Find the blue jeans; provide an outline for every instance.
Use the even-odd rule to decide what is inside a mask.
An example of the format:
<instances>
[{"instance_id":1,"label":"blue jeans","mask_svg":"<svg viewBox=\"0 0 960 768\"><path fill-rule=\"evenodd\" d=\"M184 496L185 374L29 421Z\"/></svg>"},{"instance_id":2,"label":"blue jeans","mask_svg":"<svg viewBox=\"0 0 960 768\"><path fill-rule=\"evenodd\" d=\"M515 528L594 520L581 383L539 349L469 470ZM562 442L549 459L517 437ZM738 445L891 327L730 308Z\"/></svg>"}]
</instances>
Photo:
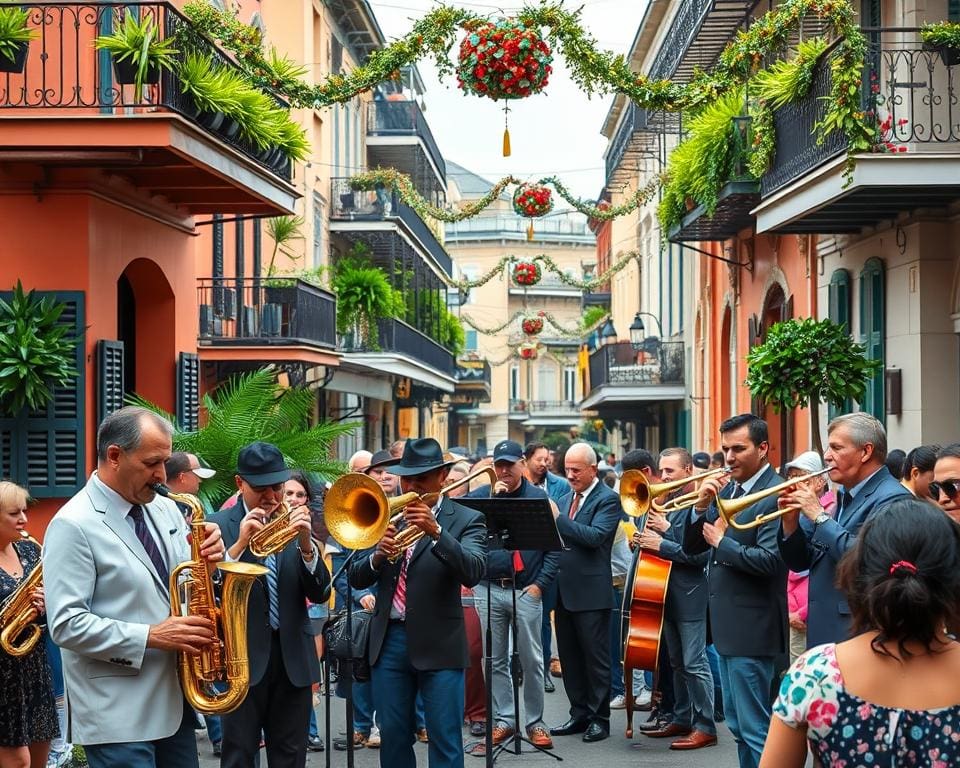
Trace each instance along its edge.
<instances>
[{"instance_id":1,"label":"blue jeans","mask_svg":"<svg viewBox=\"0 0 960 768\"><path fill-rule=\"evenodd\" d=\"M714 690L715 710L722 705L722 688L719 667L719 658L716 650L713 644L706 645L707 658L710 666L714 684Z\"/></svg>"},{"instance_id":2,"label":"blue jeans","mask_svg":"<svg viewBox=\"0 0 960 768\"><path fill-rule=\"evenodd\" d=\"M737 743L740 768L758 768L771 716L770 692L775 671L774 657L748 657L719 655L719 666L724 698L724 712L728 726Z\"/></svg>"},{"instance_id":3,"label":"blue jeans","mask_svg":"<svg viewBox=\"0 0 960 768\"><path fill-rule=\"evenodd\" d=\"M391 623L388 627L379 659L372 669L374 696L381 721L380 726L383 742L391 747L380 751L381 766L392 768L416 768L417 763L414 751L416 698L418 690L423 698L426 727L429 734L428 762L431 768L464 768L464 759L461 729L464 707L464 669L452 669L424 671L417 670L410 665L407 650L406 630L401 624Z\"/></svg>"},{"instance_id":4,"label":"blue jeans","mask_svg":"<svg viewBox=\"0 0 960 768\"><path fill-rule=\"evenodd\" d=\"M706 630L706 618L695 621L675 621L667 618L663 627L663 640L666 644L673 671L673 686L675 703L673 722L685 727L692 727L702 732L715 735L716 731L714 720L714 683L705 648Z\"/></svg>"},{"instance_id":5,"label":"blue jeans","mask_svg":"<svg viewBox=\"0 0 960 768\"><path fill-rule=\"evenodd\" d=\"M179 728L172 736L154 741L89 745L83 745L90 768L113 768L118 765L127 768L199 768L199 762L196 741L194 734L195 714L188 704L184 701L182 721Z\"/></svg>"},{"instance_id":6,"label":"blue jeans","mask_svg":"<svg viewBox=\"0 0 960 768\"><path fill-rule=\"evenodd\" d=\"M361 683L354 680L352 687L354 714L354 730L368 736L374 721L374 706L372 685L370 681ZM345 683L341 680L337 682L336 695L340 698L346 698Z\"/></svg>"}]
</instances>

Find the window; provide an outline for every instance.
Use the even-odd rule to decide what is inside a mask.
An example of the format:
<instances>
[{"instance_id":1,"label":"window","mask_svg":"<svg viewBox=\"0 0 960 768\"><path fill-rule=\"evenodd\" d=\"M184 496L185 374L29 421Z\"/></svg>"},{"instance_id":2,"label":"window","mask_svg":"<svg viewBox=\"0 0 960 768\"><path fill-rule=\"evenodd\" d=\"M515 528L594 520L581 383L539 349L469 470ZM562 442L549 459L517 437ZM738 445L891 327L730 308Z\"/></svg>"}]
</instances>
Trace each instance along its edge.
<instances>
[{"instance_id":1,"label":"window","mask_svg":"<svg viewBox=\"0 0 960 768\"><path fill-rule=\"evenodd\" d=\"M465 351L472 352L476 352L478 349L478 331L469 329L465 331Z\"/></svg>"},{"instance_id":2,"label":"window","mask_svg":"<svg viewBox=\"0 0 960 768\"><path fill-rule=\"evenodd\" d=\"M871 258L865 264L859 278L861 344L865 346L867 359L884 361L885 319L885 279L883 262L877 258ZM883 423L885 419L884 382L884 370L882 366L868 382L864 400L861 404L863 410L871 414Z\"/></svg>"},{"instance_id":3,"label":"window","mask_svg":"<svg viewBox=\"0 0 960 768\"><path fill-rule=\"evenodd\" d=\"M960 22L960 0L949 0L948 5L948 19L953 22Z\"/></svg>"},{"instance_id":4,"label":"window","mask_svg":"<svg viewBox=\"0 0 960 768\"><path fill-rule=\"evenodd\" d=\"M519 367L515 365L510 367L509 376L509 398L512 400L520 400L520 374Z\"/></svg>"},{"instance_id":5,"label":"window","mask_svg":"<svg viewBox=\"0 0 960 768\"><path fill-rule=\"evenodd\" d=\"M846 326L848 333L851 329L851 305L850 272L844 269L837 269L832 273L828 290L828 316L831 321ZM828 416L830 420L843 413L850 413L853 409L852 401L848 399L840 409L830 404L828 408Z\"/></svg>"},{"instance_id":6,"label":"window","mask_svg":"<svg viewBox=\"0 0 960 768\"><path fill-rule=\"evenodd\" d=\"M566 366L563 370L563 400L570 402L577 402L576 389L577 371L576 367L570 366Z\"/></svg>"},{"instance_id":7,"label":"window","mask_svg":"<svg viewBox=\"0 0 960 768\"><path fill-rule=\"evenodd\" d=\"M313 196L313 267L320 267L323 263L323 231L324 227L323 206L323 201L320 195L315 192Z\"/></svg>"}]
</instances>

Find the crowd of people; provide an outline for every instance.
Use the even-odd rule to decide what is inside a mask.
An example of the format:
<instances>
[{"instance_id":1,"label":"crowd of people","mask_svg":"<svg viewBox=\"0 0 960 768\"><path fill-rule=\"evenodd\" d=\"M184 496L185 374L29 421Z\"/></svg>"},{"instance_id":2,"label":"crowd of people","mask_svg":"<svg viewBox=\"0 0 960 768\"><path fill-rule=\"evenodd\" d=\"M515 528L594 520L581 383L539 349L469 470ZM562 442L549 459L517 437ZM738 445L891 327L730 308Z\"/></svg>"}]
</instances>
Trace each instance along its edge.
<instances>
[{"instance_id":1,"label":"crowd of people","mask_svg":"<svg viewBox=\"0 0 960 768\"><path fill-rule=\"evenodd\" d=\"M373 547L355 552L329 534L323 505L328 484L287 464L278 448L262 441L243 447L236 458L235 493L202 521L181 498L157 495L158 483L176 494L195 495L214 472L193 454L172 451L172 426L153 412L128 406L104 418L97 435L97 467L84 488L57 512L43 536L41 589L27 580L41 562L41 547L27 536L28 489L0 481L0 601L18 595L44 631L26 653L0 641L0 768L63 766L72 743L83 745L90 766L198 766L196 730L201 722L178 677L178 659L209 658L228 652L212 610L171 615L170 574L184 561L215 574L248 564L253 574L241 640L245 676L203 682L211 702L228 695L231 679L243 679L242 699L229 711L205 716L205 728L222 766L257 766L262 747L272 768L303 767L308 749L380 748L381 766L414 768L416 742L426 742L430 766L462 766L465 758L521 738L545 751L567 736L594 744L610 737L611 713L630 703L646 713L639 738L668 738L673 751L716 745L722 719L736 742L740 768L802 767L809 752L823 766L960 765L960 694L953 683L960 661L956 637L960 548L960 444L888 452L883 425L868 414L852 413L831 420L824 456L809 450L773 467L767 424L750 413L732 417L720 426L721 451L712 455L682 447L601 455L581 441L563 451L503 439L486 457L447 453L433 438L411 439L349 457L349 471L368 475L386 498L415 492ZM331 660L320 628L346 608L368 616L362 658L370 673L352 682L353 732L325 746L315 713L322 662ZM625 679L623 659L630 573L647 552L671 562L657 669ZM497 544L474 500L490 498L506 509L519 498L551 514L564 549L506 549ZM286 538L266 557L251 553L251 541L285 509ZM544 702L561 676L570 715L562 724L544 722ZM668 483L670 490L640 505L620 478L630 470L644 474L644 488Z\"/></svg>"}]
</instances>

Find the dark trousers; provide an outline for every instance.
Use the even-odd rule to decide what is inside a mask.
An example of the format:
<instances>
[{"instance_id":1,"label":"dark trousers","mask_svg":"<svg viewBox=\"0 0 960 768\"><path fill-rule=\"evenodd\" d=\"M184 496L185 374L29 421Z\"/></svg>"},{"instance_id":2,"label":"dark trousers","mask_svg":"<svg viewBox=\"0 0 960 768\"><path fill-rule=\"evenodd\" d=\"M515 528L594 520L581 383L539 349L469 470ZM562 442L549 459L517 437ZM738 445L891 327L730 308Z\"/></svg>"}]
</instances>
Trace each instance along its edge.
<instances>
[{"instance_id":1,"label":"dark trousers","mask_svg":"<svg viewBox=\"0 0 960 768\"><path fill-rule=\"evenodd\" d=\"M573 612L566 609L560 595L555 612L558 650L562 668L564 685L570 704L570 716L574 719L585 719L596 722L609 730L611 674L610 643L610 609Z\"/></svg>"},{"instance_id":2,"label":"dark trousers","mask_svg":"<svg viewBox=\"0 0 960 768\"><path fill-rule=\"evenodd\" d=\"M311 686L297 687L289 681L283 663L279 635L273 632L268 667L262 679L250 688L248 695L237 710L221 718L223 734L221 768L254 768L256 757L259 753L260 734L262 729L266 744L267 762L271 768L304 768L306 761L306 745L312 701Z\"/></svg>"},{"instance_id":3,"label":"dark trousers","mask_svg":"<svg viewBox=\"0 0 960 768\"><path fill-rule=\"evenodd\" d=\"M154 741L89 745L83 745L90 768L113 768L118 765L127 768L198 768L199 762L194 732L195 714L188 704L184 702L182 720L179 728L172 736Z\"/></svg>"},{"instance_id":4,"label":"dark trousers","mask_svg":"<svg viewBox=\"0 0 960 768\"><path fill-rule=\"evenodd\" d=\"M549 668L552 655L552 636L551 615L555 609L557 601L557 583L555 579L543 593L541 602L542 608L542 650L544 663L545 677L549 676Z\"/></svg>"},{"instance_id":5,"label":"dark trousers","mask_svg":"<svg viewBox=\"0 0 960 768\"><path fill-rule=\"evenodd\" d=\"M465 679L465 719L471 722L478 721L486 721L486 691L483 673L483 653L481 624L475 606L464 606L464 622L469 650L471 666L466 670Z\"/></svg>"}]
</instances>

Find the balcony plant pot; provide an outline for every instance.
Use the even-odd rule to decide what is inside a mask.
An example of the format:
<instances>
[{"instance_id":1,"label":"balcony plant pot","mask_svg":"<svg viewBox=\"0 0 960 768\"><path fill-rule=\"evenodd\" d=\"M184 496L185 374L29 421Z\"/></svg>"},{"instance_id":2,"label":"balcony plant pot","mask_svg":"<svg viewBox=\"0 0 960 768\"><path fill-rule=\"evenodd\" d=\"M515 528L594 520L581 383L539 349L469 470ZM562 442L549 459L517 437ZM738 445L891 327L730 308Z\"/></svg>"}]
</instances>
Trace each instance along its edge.
<instances>
[{"instance_id":1,"label":"balcony plant pot","mask_svg":"<svg viewBox=\"0 0 960 768\"><path fill-rule=\"evenodd\" d=\"M115 79L118 85L137 85L137 78L138 66L136 62L131 60L118 60L114 59L113 64ZM147 67L142 83L145 84L155 85L159 83L161 71L159 66L151 64Z\"/></svg>"},{"instance_id":2,"label":"balcony plant pot","mask_svg":"<svg viewBox=\"0 0 960 768\"><path fill-rule=\"evenodd\" d=\"M960 64L960 49L949 45L930 43L923 43L923 50L928 51L935 52L939 54L945 66L950 67Z\"/></svg>"},{"instance_id":3,"label":"balcony plant pot","mask_svg":"<svg viewBox=\"0 0 960 768\"><path fill-rule=\"evenodd\" d=\"M217 131L227 118L219 111L215 112L205 111L200 108L191 94L187 93L182 93L181 110L188 117L194 120L200 125L211 131Z\"/></svg>"},{"instance_id":4,"label":"balcony plant pot","mask_svg":"<svg viewBox=\"0 0 960 768\"><path fill-rule=\"evenodd\" d=\"M13 60L4 55L0 55L0 72L7 73L23 73L29 46L29 42L19 42L13 44Z\"/></svg>"}]
</instances>

